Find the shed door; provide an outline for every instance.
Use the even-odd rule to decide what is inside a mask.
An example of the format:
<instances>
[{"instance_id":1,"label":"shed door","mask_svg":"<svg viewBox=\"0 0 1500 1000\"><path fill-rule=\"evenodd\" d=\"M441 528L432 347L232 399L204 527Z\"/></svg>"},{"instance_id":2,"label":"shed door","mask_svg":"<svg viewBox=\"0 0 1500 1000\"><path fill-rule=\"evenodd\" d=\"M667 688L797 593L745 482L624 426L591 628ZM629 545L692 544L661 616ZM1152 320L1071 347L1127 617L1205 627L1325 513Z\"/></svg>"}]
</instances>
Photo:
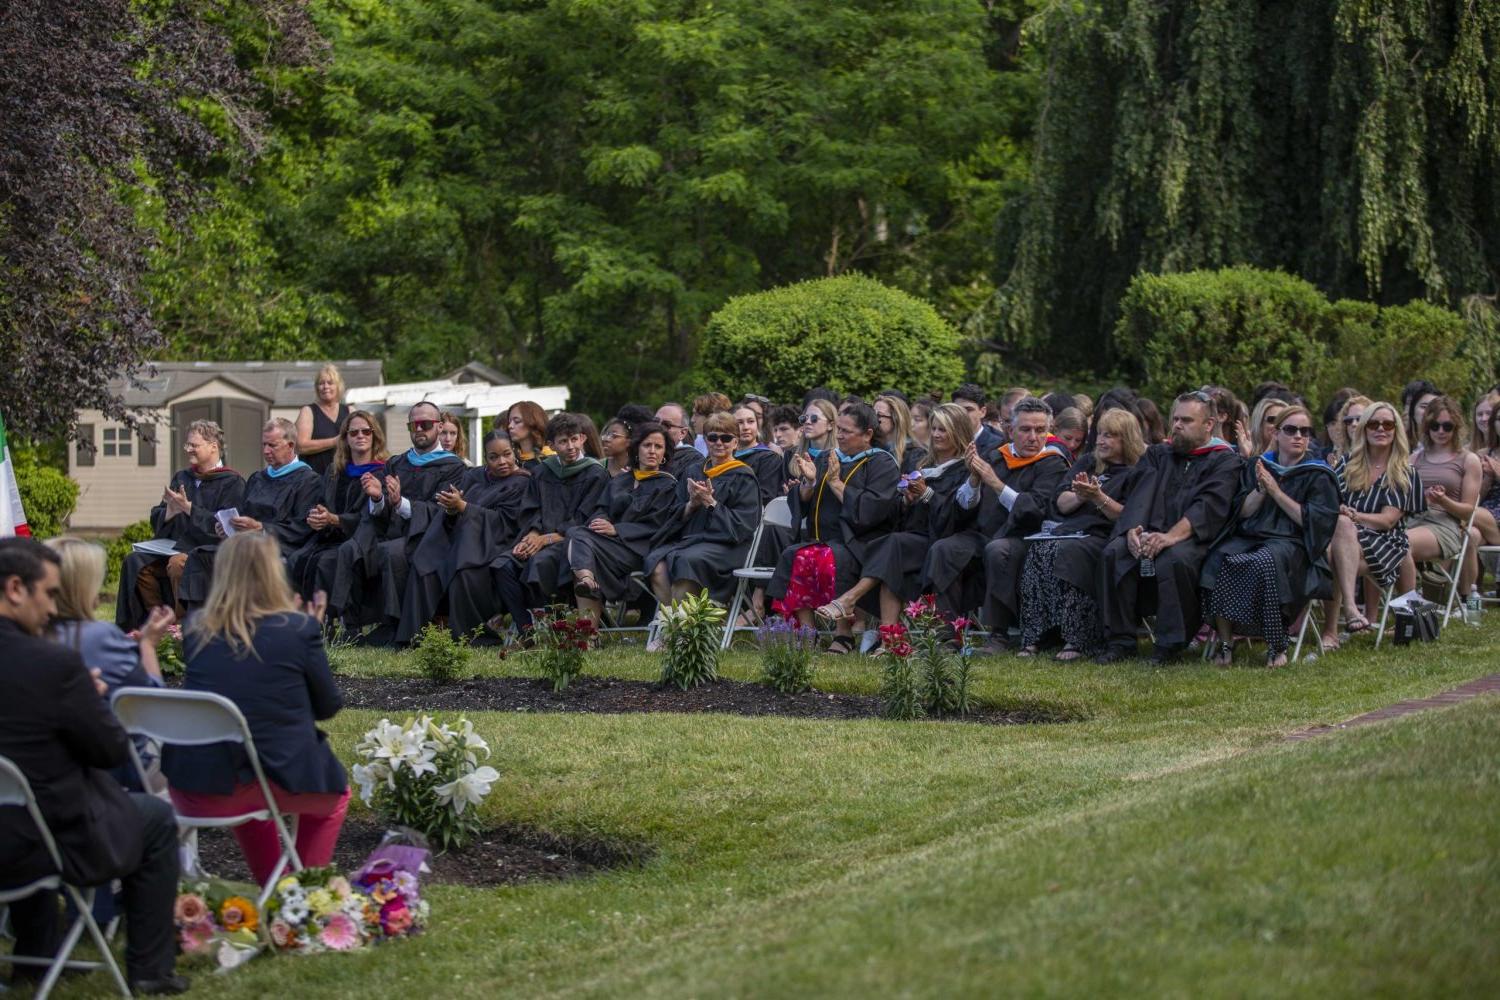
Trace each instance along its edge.
<instances>
[{"instance_id":1,"label":"shed door","mask_svg":"<svg viewBox=\"0 0 1500 1000\"><path fill-rule=\"evenodd\" d=\"M224 410L224 426L227 455L224 461L246 476L261 466L261 441L262 429L268 418L269 410L267 404L247 399L226 398L222 400Z\"/></svg>"}]
</instances>

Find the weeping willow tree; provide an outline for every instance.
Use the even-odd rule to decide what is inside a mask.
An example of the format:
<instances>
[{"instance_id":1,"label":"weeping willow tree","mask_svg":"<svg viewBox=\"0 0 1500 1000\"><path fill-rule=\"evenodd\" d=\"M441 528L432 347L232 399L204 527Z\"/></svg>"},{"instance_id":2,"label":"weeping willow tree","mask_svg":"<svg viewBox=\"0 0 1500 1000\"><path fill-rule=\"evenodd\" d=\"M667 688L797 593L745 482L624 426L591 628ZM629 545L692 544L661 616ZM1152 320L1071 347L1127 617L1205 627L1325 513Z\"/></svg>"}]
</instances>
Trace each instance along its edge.
<instances>
[{"instance_id":1,"label":"weeping willow tree","mask_svg":"<svg viewBox=\"0 0 1500 1000\"><path fill-rule=\"evenodd\" d=\"M1116 360L1099 354L1132 275L1244 264L1293 271L1333 296L1402 303L1417 297L1457 305L1467 294L1495 292L1500 257L1500 3L1484 0L1059 0L1035 17L1030 29L1048 53L1030 191L1000 228L1003 285L980 323L994 349L1060 365L1107 369Z\"/></svg>"}]
</instances>

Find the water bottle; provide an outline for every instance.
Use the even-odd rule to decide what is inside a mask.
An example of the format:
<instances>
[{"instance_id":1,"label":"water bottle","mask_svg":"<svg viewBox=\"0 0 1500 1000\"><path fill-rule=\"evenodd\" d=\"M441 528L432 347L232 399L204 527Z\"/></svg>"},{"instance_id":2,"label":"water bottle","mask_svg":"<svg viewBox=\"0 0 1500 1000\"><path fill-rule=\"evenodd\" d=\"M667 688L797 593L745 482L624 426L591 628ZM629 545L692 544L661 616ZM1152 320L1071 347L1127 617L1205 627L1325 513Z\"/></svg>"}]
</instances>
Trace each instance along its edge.
<instances>
[{"instance_id":1,"label":"water bottle","mask_svg":"<svg viewBox=\"0 0 1500 1000\"><path fill-rule=\"evenodd\" d=\"M1464 620L1468 625L1476 627L1481 626L1484 611L1482 598L1477 588L1472 588L1466 601L1464 612Z\"/></svg>"},{"instance_id":2,"label":"water bottle","mask_svg":"<svg viewBox=\"0 0 1500 1000\"><path fill-rule=\"evenodd\" d=\"M1139 575L1143 578L1154 578L1156 574L1154 561L1154 557L1146 555L1142 555L1139 560Z\"/></svg>"}]
</instances>

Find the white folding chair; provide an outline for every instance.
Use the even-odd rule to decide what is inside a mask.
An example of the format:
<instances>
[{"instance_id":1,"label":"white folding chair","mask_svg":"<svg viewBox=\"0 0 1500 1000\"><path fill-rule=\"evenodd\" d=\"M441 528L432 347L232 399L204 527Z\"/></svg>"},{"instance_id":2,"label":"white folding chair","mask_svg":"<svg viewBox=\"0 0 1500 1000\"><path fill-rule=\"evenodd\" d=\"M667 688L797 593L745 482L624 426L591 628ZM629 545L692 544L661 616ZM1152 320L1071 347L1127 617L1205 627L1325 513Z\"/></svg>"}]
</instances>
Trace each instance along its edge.
<instances>
[{"instance_id":1,"label":"white folding chair","mask_svg":"<svg viewBox=\"0 0 1500 1000\"><path fill-rule=\"evenodd\" d=\"M111 698L111 706L127 732L154 738L164 745L201 746L225 742L242 743L267 808L230 816L193 816L176 813L184 841L203 828L231 828L255 820L273 821L284 849L257 900L262 908L289 865L294 872L304 868L295 848L296 816L292 816L290 826L283 818L260 763L247 722L235 704L225 697L208 692L120 687ZM144 781L144 769L131 740L130 752L134 765Z\"/></svg>"},{"instance_id":2,"label":"white folding chair","mask_svg":"<svg viewBox=\"0 0 1500 1000\"><path fill-rule=\"evenodd\" d=\"M755 560L764 530L767 526L783 528L790 528L792 524L789 502L784 495L770 500L763 511L761 519L755 531L743 566L732 572L737 581L736 591L727 615L721 643L721 650L729 650L737 627L735 623L740 613L747 606L746 595L752 584L762 584L770 580L776 568L755 566ZM737 626L747 630L750 626Z\"/></svg>"},{"instance_id":3,"label":"white folding chair","mask_svg":"<svg viewBox=\"0 0 1500 1000\"><path fill-rule=\"evenodd\" d=\"M1448 597L1444 606L1443 627L1448 625L1452 613L1459 601L1458 588L1464 562L1471 543L1470 534L1478 508L1477 503L1463 528L1462 543L1459 553L1453 560L1437 560L1422 564L1432 568L1448 585ZM1444 563L1451 563L1451 568Z\"/></svg>"},{"instance_id":4,"label":"white folding chair","mask_svg":"<svg viewBox=\"0 0 1500 1000\"><path fill-rule=\"evenodd\" d=\"M9 904L43 891L63 891L77 913L56 954L51 959L26 956L0 955L0 961L16 965L45 966L48 970L35 996L39 1000L48 996L64 969L91 970L108 968L121 995L130 998L131 993L104 934L93 917L94 887L79 888L62 880L63 861L56 844L25 775L11 760L0 755L0 806L21 806L27 811L58 874L44 876L23 885L8 888L0 887L0 904ZM101 955L101 961L74 960L70 958L86 928Z\"/></svg>"}]
</instances>

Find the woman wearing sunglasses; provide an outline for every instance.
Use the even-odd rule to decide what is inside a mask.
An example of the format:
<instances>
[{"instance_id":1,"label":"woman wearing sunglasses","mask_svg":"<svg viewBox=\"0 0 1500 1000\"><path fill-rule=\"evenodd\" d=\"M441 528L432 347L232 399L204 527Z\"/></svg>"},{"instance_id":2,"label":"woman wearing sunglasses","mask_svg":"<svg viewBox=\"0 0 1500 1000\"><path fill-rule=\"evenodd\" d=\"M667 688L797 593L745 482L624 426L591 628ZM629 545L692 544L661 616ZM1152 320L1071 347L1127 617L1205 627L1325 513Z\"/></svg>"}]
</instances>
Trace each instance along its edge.
<instances>
[{"instance_id":1,"label":"woman wearing sunglasses","mask_svg":"<svg viewBox=\"0 0 1500 1000\"><path fill-rule=\"evenodd\" d=\"M1200 585L1208 594L1206 611L1215 628L1214 663L1228 666L1233 660L1233 638L1236 628L1244 634L1261 633L1267 644L1266 665L1276 668L1287 663L1287 624L1309 600L1330 597L1332 578L1327 553L1339 515L1338 481L1330 468L1310 453L1316 426L1307 408L1294 404L1283 410L1277 421L1274 447L1246 465L1236 506L1238 515L1205 560Z\"/></svg>"},{"instance_id":2,"label":"woman wearing sunglasses","mask_svg":"<svg viewBox=\"0 0 1500 1000\"><path fill-rule=\"evenodd\" d=\"M1465 529L1479 497L1482 480L1480 457L1462 447L1465 431L1463 413L1450 397L1437 394L1427 401L1420 423L1419 446L1412 463L1420 475L1427 509L1406 519L1412 558L1417 562L1455 559L1463 547ZM1467 594L1478 578L1478 554L1472 545L1459 570L1459 594ZM1476 544L1481 540L1476 529Z\"/></svg>"},{"instance_id":3,"label":"woman wearing sunglasses","mask_svg":"<svg viewBox=\"0 0 1500 1000\"><path fill-rule=\"evenodd\" d=\"M796 449L784 455L784 481L796 480L795 463L796 456L803 455L815 462L824 453L836 447L835 426L838 411L833 403L825 399L813 399L807 403L799 420L799 439Z\"/></svg>"},{"instance_id":4,"label":"woman wearing sunglasses","mask_svg":"<svg viewBox=\"0 0 1500 1000\"><path fill-rule=\"evenodd\" d=\"M330 593L333 588L338 546L354 535L366 506L366 498L362 478L367 473L382 475L387 453L383 431L372 412L355 410L348 414L338 435L331 464L324 474L322 501L308 512L306 522L316 531L310 541L292 554L288 561L291 580L303 600L312 600L316 592Z\"/></svg>"},{"instance_id":5,"label":"woman wearing sunglasses","mask_svg":"<svg viewBox=\"0 0 1500 1000\"><path fill-rule=\"evenodd\" d=\"M1357 578L1364 575L1381 591L1395 583L1403 594L1415 586L1415 567L1407 557L1411 546L1401 518L1426 510L1422 480L1410 461L1408 441L1395 406L1385 401L1371 402L1355 395L1343 406L1344 421L1353 416L1354 424L1344 424L1344 434L1350 445L1347 456L1337 469L1341 508L1332 551L1337 588L1326 605L1321 644L1324 651L1337 649L1340 605L1346 612L1348 630L1352 635L1369 629L1371 624L1355 603ZM1380 594L1367 589L1365 607L1376 607Z\"/></svg>"}]
</instances>

